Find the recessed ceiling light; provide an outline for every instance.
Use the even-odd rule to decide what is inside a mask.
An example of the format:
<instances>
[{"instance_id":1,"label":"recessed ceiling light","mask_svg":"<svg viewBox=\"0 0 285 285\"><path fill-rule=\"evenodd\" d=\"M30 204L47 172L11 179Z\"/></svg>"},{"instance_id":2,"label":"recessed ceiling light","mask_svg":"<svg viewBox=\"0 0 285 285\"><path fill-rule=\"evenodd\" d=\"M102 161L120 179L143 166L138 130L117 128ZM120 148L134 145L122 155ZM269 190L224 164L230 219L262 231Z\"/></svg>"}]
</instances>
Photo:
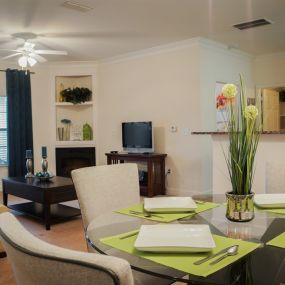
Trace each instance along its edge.
<instances>
[{"instance_id":1,"label":"recessed ceiling light","mask_svg":"<svg viewBox=\"0 0 285 285\"><path fill-rule=\"evenodd\" d=\"M72 9L82 12L87 12L93 9L92 7L85 5L82 4L74 1L66 1L62 3L61 6Z\"/></svg>"},{"instance_id":2,"label":"recessed ceiling light","mask_svg":"<svg viewBox=\"0 0 285 285\"><path fill-rule=\"evenodd\" d=\"M236 24L232 26L240 30L248 29L257 27L267 25L272 24L272 21L265 19L256 19L258 20L254 20L237 24Z\"/></svg>"}]
</instances>

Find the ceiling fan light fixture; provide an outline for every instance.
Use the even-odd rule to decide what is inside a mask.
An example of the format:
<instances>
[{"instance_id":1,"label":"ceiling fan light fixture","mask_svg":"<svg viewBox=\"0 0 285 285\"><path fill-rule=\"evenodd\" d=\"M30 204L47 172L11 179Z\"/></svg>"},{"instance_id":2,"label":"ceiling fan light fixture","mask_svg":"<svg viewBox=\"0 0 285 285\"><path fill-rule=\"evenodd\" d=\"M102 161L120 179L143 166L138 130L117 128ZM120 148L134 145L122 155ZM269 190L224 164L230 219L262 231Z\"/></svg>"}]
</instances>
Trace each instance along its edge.
<instances>
[{"instance_id":1,"label":"ceiling fan light fixture","mask_svg":"<svg viewBox=\"0 0 285 285\"><path fill-rule=\"evenodd\" d=\"M24 55L22 56L18 59L18 63L20 67L25 68L26 68L28 63L28 59L27 56Z\"/></svg>"},{"instance_id":2,"label":"ceiling fan light fixture","mask_svg":"<svg viewBox=\"0 0 285 285\"><path fill-rule=\"evenodd\" d=\"M35 65L37 62L37 60L31 57L28 57L27 59L28 63L31 67Z\"/></svg>"}]
</instances>

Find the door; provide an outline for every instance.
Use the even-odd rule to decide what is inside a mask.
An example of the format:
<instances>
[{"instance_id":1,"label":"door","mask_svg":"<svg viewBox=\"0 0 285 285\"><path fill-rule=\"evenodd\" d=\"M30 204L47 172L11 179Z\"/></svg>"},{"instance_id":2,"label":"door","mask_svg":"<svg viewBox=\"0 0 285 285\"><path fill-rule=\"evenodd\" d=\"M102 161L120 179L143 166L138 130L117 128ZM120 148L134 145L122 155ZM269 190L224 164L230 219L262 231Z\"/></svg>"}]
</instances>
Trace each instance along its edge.
<instances>
[{"instance_id":1,"label":"door","mask_svg":"<svg viewBox=\"0 0 285 285\"><path fill-rule=\"evenodd\" d=\"M263 109L262 107L263 121L263 131L280 131L280 124L279 103L279 94L277 91L270 89L263 89L262 92L262 103Z\"/></svg>"}]
</instances>

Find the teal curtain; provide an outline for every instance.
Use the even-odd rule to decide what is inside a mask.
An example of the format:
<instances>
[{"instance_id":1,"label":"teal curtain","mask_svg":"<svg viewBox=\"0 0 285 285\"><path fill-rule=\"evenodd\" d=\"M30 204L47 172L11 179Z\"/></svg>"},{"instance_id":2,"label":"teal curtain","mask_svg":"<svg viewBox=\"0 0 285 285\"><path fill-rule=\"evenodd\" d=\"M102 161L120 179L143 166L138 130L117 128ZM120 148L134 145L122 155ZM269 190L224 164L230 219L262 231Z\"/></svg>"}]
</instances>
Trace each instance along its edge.
<instances>
[{"instance_id":1,"label":"teal curtain","mask_svg":"<svg viewBox=\"0 0 285 285\"><path fill-rule=\"evenodd\" d=\"M8 121L7 119L8 127L8 174L10 177L23 176L26 174L25 160L26 162L25 154L27 149L33 150L32 114L31 97L31 93L30 72L28 71L6 69L6 84L8 104L7 106L8 110Z\"/></svg>"}]
</instances>

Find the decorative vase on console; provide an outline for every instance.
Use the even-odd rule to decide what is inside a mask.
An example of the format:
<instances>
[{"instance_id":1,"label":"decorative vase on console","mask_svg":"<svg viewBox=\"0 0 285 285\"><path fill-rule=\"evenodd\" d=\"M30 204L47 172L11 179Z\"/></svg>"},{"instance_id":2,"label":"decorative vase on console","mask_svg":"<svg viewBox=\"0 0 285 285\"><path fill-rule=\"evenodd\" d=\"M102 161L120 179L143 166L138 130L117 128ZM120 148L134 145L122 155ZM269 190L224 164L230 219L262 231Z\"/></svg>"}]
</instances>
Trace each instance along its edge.
<instances>
[{"instance_id":1,"label":"decorative vase on console","mask_svg":"<svg viewBox=\"0 0 285 285\"><path fill-rule=\"evenodd\" d=\"M227 101L227 116L226 120L229 143L228 155L225 154L225 156L232 187L231 192L226 192L227 205L226 216L229 220L237 222L243 222L252 220L254 217L254 193L252 192L252 188L254 172L254 162L260 134L260 125L257 119L258 113L257 107L253 105L246 105L246 98L242 75L240 75L240 89L239 96L237 96L238 90L236 85L232 84L225 84L222 91Z\"/></svg>"},{"instance_id":2,"label":"decorative vase on console","mask_svg":"<svg viewBox=\"0 0 285 285\"><path fill-rule=\"evenodd\" d=\"M63 138L65 141L69 141L70 139L70 128L71 120L67 119L63 119L62 118L61 123L64 124L64 134Z\"/></svg>"}]
</instances>

